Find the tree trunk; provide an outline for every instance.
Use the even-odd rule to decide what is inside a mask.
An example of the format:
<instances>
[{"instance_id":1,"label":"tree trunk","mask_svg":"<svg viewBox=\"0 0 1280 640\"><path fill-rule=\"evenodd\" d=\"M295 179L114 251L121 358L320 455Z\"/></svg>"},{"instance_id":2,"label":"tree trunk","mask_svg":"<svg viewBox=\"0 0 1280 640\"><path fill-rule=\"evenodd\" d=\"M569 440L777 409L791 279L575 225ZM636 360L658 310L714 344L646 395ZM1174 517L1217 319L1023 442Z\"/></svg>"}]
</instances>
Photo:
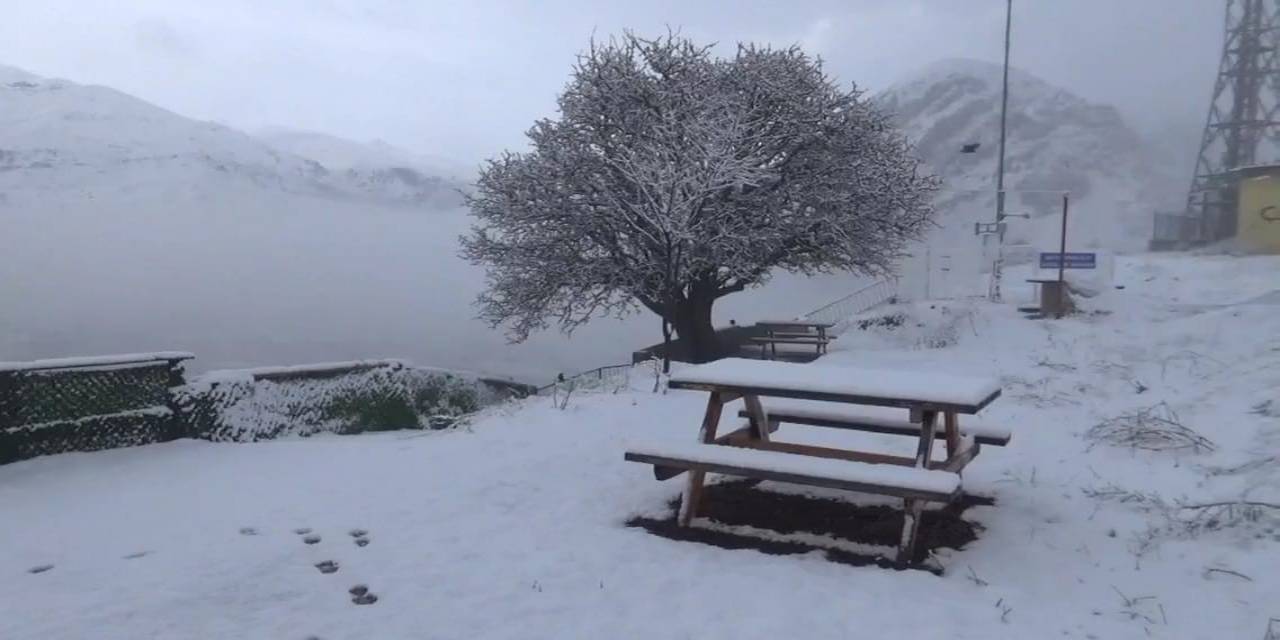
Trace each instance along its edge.
<instances>
[{"instance_id":1,"label":"tree trunk","mask_svg":"<svg viewBox=\"0 0 1280 640\"><path fill-rule=\"evenodd\" d=\"M670 373L671 352L672 344L671 346L672 327L670 322L664 317L662 320L663 345L662 350L663 354L662 361L662 371L665 375Z\"/></svg>"},{"instance_id":2,"label":"tree trunk","mask_svg":"<svg viewBox=\"0 0 1280 640\"><path fill-rule=\"evenodd\" d=\"M673 317L671 321L679 338L684 354L691 362L698 363L709 362L723 356L712 321L711 312L715 297L695 289L689 296L676 302Z\"/></svg>"}]
</instances>

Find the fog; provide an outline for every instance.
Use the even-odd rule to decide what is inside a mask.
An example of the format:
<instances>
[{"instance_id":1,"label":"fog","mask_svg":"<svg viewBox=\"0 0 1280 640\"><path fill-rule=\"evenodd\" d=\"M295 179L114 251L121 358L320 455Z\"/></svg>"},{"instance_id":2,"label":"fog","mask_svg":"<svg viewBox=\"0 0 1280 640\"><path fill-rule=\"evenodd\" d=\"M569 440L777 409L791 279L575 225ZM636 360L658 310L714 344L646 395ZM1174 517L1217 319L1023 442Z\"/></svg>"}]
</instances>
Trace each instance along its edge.
<instances>
[{"instance_id":1,"label":"fog","mask_svg":"<svg viewBox=\"0 0 1280 640\"><path fill-rule=\"evenodd\" d=\"M631 28L647 34L673 29L726 50L739 41L800 45L823 58L835 77L875 91L935 59L960 56L1000 60L1005 2L1001 0L834 0L802 3L748 2L542 2L408 3L374 0L360 2L135 0L123 2L10 3L0 27L0 62L44 75L110 86L192 118L214 120L248 131L274 126L319 131L356 140L382 139L466 172L506 149L523 149L523 133L537 118L551 116L574 59L590 40ZM650 314L594 321L569 338L553 329L516 346L475 320L472 302L484 283L482 271L458 259L456 237L470 224L464 211L426 211L364 206L259 190L211 200L152 193L107 201L70 200L5 207L0 197L0 360L167 349L195 350L200 369L387 356L541 382L561 372L627 361L631 350L659 340L658 320ZM1220 47L1221 5L1211 0L1015 1L1012 63L1100 103L1116 105L1138 130L1174 139L1170 162L1184 162L1180 148L1201 123ZM727 297L717 307L717 322L802 313L858 288L866 279L846 274L814 279L779 276L766 287Z\"/></svg>"},{"instance_id":2,"label":"fog","mask_svg":"<svg viewBox=\"0 0 1280 640\"><path fill-rule=\"evenodd\" d=\"M626 319L599 319L568 337L553 328L520 345L508 344L502 333L477 322L472 302L483 284L483 271L458 259L456 238L471 222L465 211L428 212L367 207L255 193L252 199L213 202L175 198L162 205L136 205L109 211L87 207L6 213L5 233L0 236L0 297L0 360L175 349L197 353L196 370L382 357L406 358L419 364L481 372L535 383L550 381L556 374L630 361L630 351L661 340L659 320L647 311ZM854 275L811 280L785 277L767 287L726 297L717 308L719 322L805 312L860 284Z\"/></svg>"},{"instance_id":3,"label":"fog","mask_svg":"<svg viewBox=\"0 0 1280 640\"><path fill-rule=\"evenodd\" d=\"M801 46L825 59L833 74L875 92L934 60L961 56L999 62L1003 50L1004 0L820 0L799 3L764 0L597 2L587 0L440 2L400 2L396 0L280 0L276 2L176 0L55 0L48 2L8 2L0 26L0 61L38 74L112 86L189 116L225 122L246 130L272 125L322 131L360 140L379 138L471 167L505 148L524 146L523 133L537 117L551 116L571 63L592 36L605 37L628 28L651 34L675 27L693 38L729 49L739 40ZM1096 102L1116 105L1140 130L1202 126L1220 50L1223 3L1215 0L1015 0L1012 64Z\"/></svg>"}]
</instances>

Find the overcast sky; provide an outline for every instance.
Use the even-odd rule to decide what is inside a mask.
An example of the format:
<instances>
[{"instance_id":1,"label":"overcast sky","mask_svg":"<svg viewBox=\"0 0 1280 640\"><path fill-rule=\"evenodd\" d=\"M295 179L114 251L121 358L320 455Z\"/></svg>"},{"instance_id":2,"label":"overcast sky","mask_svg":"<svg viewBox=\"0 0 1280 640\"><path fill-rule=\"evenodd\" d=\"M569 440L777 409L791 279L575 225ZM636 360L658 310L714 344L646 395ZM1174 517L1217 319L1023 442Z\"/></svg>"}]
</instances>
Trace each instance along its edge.
<instances>
[{"instance_id":1,"label":"overcast sky","mask_svg":"<svg viewBox=\"0 0 1280 640\"><path fill-rule=\"evenodd\" d=\"M594 33L601 37L627 28L657 34L670 25L701 41L798 43L823 56L836 76L875 91L935 60L951 56L1001 60L1004 0L866 0L794 1L696 0L445 2L378 0L1 0L0 62L42 75L113 86L183 114L251 129L272 125L322 131L361 140L378 139L471 165L506 148L523 146L523 131L538 117L550 115L574 57ZM1115 104L1139 127L1148 129L1203 120L1220 46L1223 4L1218 0L1014 0L1013 64L1096 101Z\"/></svg>"}]
</instances>

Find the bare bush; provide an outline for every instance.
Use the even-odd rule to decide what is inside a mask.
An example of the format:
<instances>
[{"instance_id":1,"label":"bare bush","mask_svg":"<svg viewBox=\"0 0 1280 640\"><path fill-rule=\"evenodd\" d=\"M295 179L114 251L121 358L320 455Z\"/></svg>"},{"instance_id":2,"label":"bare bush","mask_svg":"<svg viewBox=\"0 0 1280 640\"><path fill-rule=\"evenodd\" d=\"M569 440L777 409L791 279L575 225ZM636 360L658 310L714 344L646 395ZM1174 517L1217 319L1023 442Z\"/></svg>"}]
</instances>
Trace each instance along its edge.
<instances>
[{"instance_id":1,"label":"bare bush","mask_svg":"<svg viewBox=\"0 0 1280 640\"><path fill-rule=\"evenodd\" d=\"M1091 441L1090 448L1099 443L1155 451L1178 451L1189 450L1195 453L1212 451L1217 447L1212 441L1182 424L1177 415L1167 404L1163 402L1153 406L1105 420L1091 428L1084 436Z\"/></svg>"}]
</instances>

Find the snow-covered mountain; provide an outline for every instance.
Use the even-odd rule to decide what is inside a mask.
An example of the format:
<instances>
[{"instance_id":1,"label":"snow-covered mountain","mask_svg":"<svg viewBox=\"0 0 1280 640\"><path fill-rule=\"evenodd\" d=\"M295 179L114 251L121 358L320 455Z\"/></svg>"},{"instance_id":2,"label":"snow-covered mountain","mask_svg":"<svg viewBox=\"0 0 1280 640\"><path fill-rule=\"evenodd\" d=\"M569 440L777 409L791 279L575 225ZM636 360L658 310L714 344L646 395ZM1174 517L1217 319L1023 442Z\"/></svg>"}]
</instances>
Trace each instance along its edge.
<instances>
[{"instance_id":1,"label":"snow-covered mountain","mask_svg":"<svg viewBox=\"0 0 1280 640\"><path fill-rule=\"evenodd\" d=\"M458 203L458 192L469 179L469 171L455 163L444 158L414 153L379 140L364 143L317 132L280 128L270 128L257 133L257 137L275 149L315 161L331 171L341 174L348 184L371 193L397 193L400 198L410 200L423 197L443 203Z\"/></svg>"},{"instance_id":2,"label":"snow-covered mountain","mask_svg":"<svg viewBox=\"0 0 1280 640\"><path fill-rule=\"evenodd\" d=\"M395 166L332 170L316 160L275 148L264 141L224 125L187 118L108 87L80 85L66 80L46 79L14 68L0 66L0 204L31 206L92 200L101 204L154 196L164 201L178 193L206 199L230 199L242 191L300 195L369 204L438 208L458 205L455 182Z\"/></svg>"},{"instance_id":3,"label":"snow-covered mountain","mask_svg":"<svg viewBox=\"0 0 1280 640\"><path fill-rule=\"evenodd\" d=\"M1056 248L1063 190L1071 193L1069 249L1101 247L1122 250L1140 249L1149 238L1152 211L1170 206L1181 194L1173 193L1160 181L1141 137L1129 127L1113 107L1092 103L1016 68L1010 71L1005 185L1010 213L1031 215L1031 220L1009 219L1008 242ZM990 221L994 216L1002 66L974 60L955 59L938 62L876 96L879 103L896 115L899 124L916 144L919 155L945 182L939 201L945 233L953 244L965 233L971 240L974 221ZM963 147L977 143L977 149L965 154Z\"/></svg>"},{"instance_id":4,"label":"snow-covered mountain","mask_svg":"<svg viewBox=\"0 0 1280 640\"><path fill-rule=\"evenodd\" d=\"M467 179L473 171L466 167L441 156L411 152L380 139L364 142L360 142L323 133L279 127L271 127L256 132L257 137L276 149L317 161L331 170L362 169L394 167L409 168L424 174L453 179Z\"/></svg>"}]
</instances>

